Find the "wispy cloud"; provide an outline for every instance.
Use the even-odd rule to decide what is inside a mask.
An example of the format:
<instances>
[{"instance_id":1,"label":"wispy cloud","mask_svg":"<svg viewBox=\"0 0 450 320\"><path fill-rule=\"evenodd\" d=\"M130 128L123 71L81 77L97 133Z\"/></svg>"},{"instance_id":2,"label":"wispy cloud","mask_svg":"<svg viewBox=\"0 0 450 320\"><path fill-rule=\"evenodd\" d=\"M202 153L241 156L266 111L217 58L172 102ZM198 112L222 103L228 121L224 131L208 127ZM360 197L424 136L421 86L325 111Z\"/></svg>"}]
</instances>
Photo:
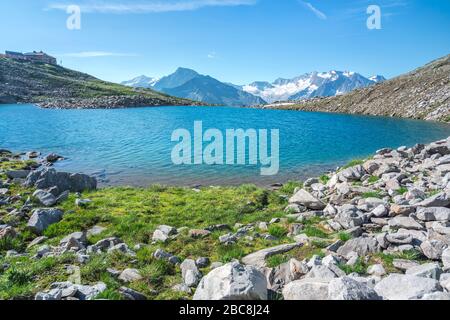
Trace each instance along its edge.
<instances>
[{"instance_id":1,"label":"wispy cloud","mask_svg":"<svg viewBox=\"0 0 450 320\"><path fill-rule=\"evenodd\" d=\"M120 53L101 51L84 51L86 52L68 53L61 54L59 55L63 57L80 58L88 58L107 57L134 57L138 56L137 54L129 53Z\"/></svg>"},{"instance_id":2,"label":"wispy cloud","mask_svg":"<svg viewBox=\"0 0 450 320\"><path fill-rule=\"evenodd\" d=\"M210 59L215 59L217 55L217 53L213 51L214 52L211 52L206 56Z\"/></svg>"},{"instance_id":3,"label":"wispy cloud","mask_svg":"<svg viewBox=\"0 0 450 320\"><path fill-rule=\"evenodd\" d=\"M315 7L310 3L308 2L300 1L305 7L311 11L320 19L325 20L327 19L327 15Z\"/></svg>"},{"instance_id":4,"label":"wispy cloud","mask_svg":"<svg viewBox=\"0 0 450 320\"><path fill-rule=\"evenodd\" d=\"M192 11L207 7L219 7L242 6L246 6L255 5L259 0L164 0L146 0L136 1L110 0L108 1L86 0L78 3L83 13L113 13L117 14L144 13L157 13L183 11ZM63 2L54 2L45 9L49 10L54 9L63 10L67 10L68 6L74 4Z\"/></svg>"}]
</instances>

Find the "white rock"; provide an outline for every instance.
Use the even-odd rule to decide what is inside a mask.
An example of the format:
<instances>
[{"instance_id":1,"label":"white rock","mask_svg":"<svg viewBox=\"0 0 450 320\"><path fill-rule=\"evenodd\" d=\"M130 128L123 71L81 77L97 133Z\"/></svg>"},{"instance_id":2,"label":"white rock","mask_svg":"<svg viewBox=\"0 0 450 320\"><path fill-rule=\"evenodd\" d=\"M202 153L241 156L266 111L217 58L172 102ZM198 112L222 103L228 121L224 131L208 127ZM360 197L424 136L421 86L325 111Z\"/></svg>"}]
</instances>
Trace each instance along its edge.
<instances>
[{"instance_id":1,"label":"white rock","mask_svg":"<svg viewBox=\"0 0 450 320\"><path fill-rule=\"evenodd\" d=\"M408 275L412 275L422 277L431 278L437 280L439 280L442 270L439 265L440 264L434 263L427 263L422 265L421 265L410 268L406 270L406 274Z\"/></svg>"},{"instance_id":2,"label":"white rock","mask_svg":"<svg viewBox=\"0 0 450 320\"><path fill-rule=\"evenodd\" d=\"M264 274L255 267L242 265L237 262L232 262L213 270L201 280L193 297L194 300L267 300L267 280Z\"/></svg>"},{"instance_id":3,"label":"white rock","mask_svg":"<svg viewBox=\"0 0 450 320\"><path fill-rule=\"evenodd\" d=\"M366 284L359 282L352 278L348 277L344 277L331 280L328 287L328 299L331 300L381 300L381 297L371 288Z\"/></svg>"},{"instance_id":4,"label":"white rock","mask_svg":"<svg viewBox=\"0 0 450 320\"><path fill-rule=\"evenodd\" d=\"M285 300L304 300L308 301L313 300L328 300L328 293L329 281L321 279L315 278L310 278L308 279L296 280L286 285L282 291L282 294Z\"/></svg>"},{"instance_id":5,"label":"white rock","mask_svg":"<svg viewBox=\"0 0 450 320\"><path fill-rule=\"evenodd\" d=\"M437 292L441 290L439 282L433 279L420 277L411 275L391 274L376 285L375 290L382 298L389 300L403 300L420 299L426 294Z\"/></svg>"}]
</instances>

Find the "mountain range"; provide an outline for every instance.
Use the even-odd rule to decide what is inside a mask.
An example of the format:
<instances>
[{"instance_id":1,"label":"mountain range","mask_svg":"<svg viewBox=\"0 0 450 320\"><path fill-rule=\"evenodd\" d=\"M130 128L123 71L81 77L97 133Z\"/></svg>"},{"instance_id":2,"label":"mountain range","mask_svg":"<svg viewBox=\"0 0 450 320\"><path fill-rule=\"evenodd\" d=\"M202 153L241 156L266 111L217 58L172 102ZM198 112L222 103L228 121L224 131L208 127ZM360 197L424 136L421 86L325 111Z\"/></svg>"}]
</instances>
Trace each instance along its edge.
<instances>
[{"instance_id":1,"label":"mountain range","mask_svg":"<svg viewBox=\"0 0 450 320\"><path fill-rule=\"evenodd\" d=\"M193 70L185 68L178 68L174 73L159 79L143 76L138 77L128 81L122 82L122 85L126 85L134 87L150 88L154 90L168 94L177 97L200 101L211 104L234 106L249 106L263 104L267 103L263 99L244 91L240 87L221 82L209 76L202 75Z\"/></svg>"},{"instance_id":2,"label":"mountain range","mask_svg":"<svg viewBox=\"0 0 450 320\"><path fill-rule=\"evenodd\" d=\"M247 92L263 98L267 102L299 100L308 99L316 97L327 97L345 94L353 90L369 86L387 80L382 76L376 76L367 78L357 73L353 72L333 71L326 72L315 72L309 73L290 79L279 78L272 83L266 82L254 82L248 85L243 86L242 89Z\"/></svg>"},{"instance_id":3,"label":"mountain range","mask_svg":"<svg viewBox=\"0 0 450 320\"><path fill-rule=\"evenodd\" d=\"M247 106L258 105L280 101L299 100L317 97L326 97L344 94L356 89L366 87L386 80L383 76L377 76L366 78L358 73L337 71L308 73L291 79L277 79L272 83L265 81L259 81L246 85L238 85L222 82L209 76L202 75L193 70L185 68L178 68L174 73L159 79L153 77L141 76L121 83L125 85L138 88L148 88L178 97L201 101L206 103L236 106Z\"/></svg>"},{"instance_id":4,"label":"mountain range","mask_svg":"<svg viewBox=\"0 0 450 320\"><path fill-rule=\"evenodd\" d=\"M431 62L413 71L368 87L357 89L345 94L332 97L310 99L302 101L283 103L275 103L261 107L268 108L328 112L334 112L352 114L361 114L410 118L450 122L450 54Z\"/></svg>"}]
</instances>

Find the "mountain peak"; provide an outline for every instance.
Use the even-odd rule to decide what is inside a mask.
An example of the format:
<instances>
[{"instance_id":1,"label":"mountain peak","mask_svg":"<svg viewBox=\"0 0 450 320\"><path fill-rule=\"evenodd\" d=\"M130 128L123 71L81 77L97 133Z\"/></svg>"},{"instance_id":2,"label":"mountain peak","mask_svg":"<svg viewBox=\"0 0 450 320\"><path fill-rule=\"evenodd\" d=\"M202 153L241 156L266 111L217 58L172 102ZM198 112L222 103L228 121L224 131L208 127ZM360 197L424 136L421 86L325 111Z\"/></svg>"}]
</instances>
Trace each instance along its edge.
<instances>
[{"instance_id":1,"label":"mountain peak","mask_svg":"<svg viewBox=\"0 0 450 320\"><path fill-rule=\"evenodd\" d=\"M272 83L264 82L256 82L243 86L243 90L260 97L270 103L277 101L296 100L306 99L316 97L324 97L340 95L346 93L355 89L364 87L386 80L381 76L373 77L369 79L353 71L344 71L333 70L325 72L320 72L316 71L309 73L290 79L279 78Z\"/></svg>"}]
</instances>

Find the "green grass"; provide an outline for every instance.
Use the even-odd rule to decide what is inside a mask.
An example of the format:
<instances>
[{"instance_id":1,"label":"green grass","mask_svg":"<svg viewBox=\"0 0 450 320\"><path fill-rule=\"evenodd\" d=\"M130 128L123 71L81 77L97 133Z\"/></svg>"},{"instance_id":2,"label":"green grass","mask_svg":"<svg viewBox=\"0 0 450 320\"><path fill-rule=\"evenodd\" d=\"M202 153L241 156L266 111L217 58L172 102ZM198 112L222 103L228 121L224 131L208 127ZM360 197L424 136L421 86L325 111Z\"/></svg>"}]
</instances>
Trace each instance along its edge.
<instances>
[{"instance_id":1,"label":"green grass","mask_svg":"<svg viewBox=\"0 0 450 320\"><path fill-rule=\"evenodd\" d=\"M368 180L367 179L368 183L372 184L377 182L381 179L380 178L376 176L371 176Z\"/></svg>"},{"instance_id":2,"label":"green grass","mask_svg":"<svg viewBox=\"0 0 450 320\"><path fill-rule=\"evenodd\" d=\"M364 164L365 160L361 159L353 159L355 160L351 160L348 164L345 165L340 169L344 170L342 169L347 169L355 166Z\"/></svg>"},{"instance_id":3,"label":"green grass","mask_svg":"<svg viewBox=\"0 0 450 320\"><path fill-rule=\"evenodd\" d=\"M331 179L332 178L328 175L323 175L319 177L319 180L321 183L326 185Z\"/></svg>"},{"instance_id":4,"label":"green grass","mask_svg":"<svg viewBox=\"0 0 450 320\"><path fill-rule=\"evenodd\" d=\"M305 227L304 232L308 237L309 237L328 238L329 236L327 233L318 227L309 225Z\"/></svg>"},{"instance_id":5,"label":"green grass","mask_svg":"<svg viewBox=\"0 0 450 320\"><path fill-rule=\"evenodd\" d=\"M288 231L286 227L281 225L275 224L271 225L270 225L268 229L269 234L279 239L285 237L288 233Z\"/></svg>"},{"instance_id":6,"label":"green grass","mask_svg":"<svg viewBox=\"0 0 450 320\"><path fill-rule=\"evenodd\" d=\"M407 193L408 192L408 188L404 187L401 187L401 188L397 190L397 193L401 195L403 195Z\"/></svg>"},{"instance_id":7,"label":"green grass","mask_svg":"<svg viewBox=\"0 0 450 320\"><path fill-rule=\"evenodd\" d=\"M271 256L266 259L266 263L267 267L272 268L274 268L280 265L289 261L290 259L289 255L279 254L280 255L275 255Z\"/></svg>"},{"instance_id":8,"label":"green grass","mask_svg":"<svg viewBox=\"0 0 450 320\"><path fill-rule=\"evenodd\" d=\"M367 271L367 265L363 262L361 258L358 258L357 262L353 265L351 266L344 264L338 264L338 267L346 273L347 275L353 273L357 273L360 275L365 275Z\"/></svg>"},{"instance_id":9,"label":"green grass","mask_svg":"<svg viewBox=\"0 0 450 320\"><path fill-rule=\"evenodd\" d=\"M352 239L353 238L350 233L344 232L339 232L338 237L341 241L346 242Z\"/></svg>"},{"instance_id":10,"label":"green grass","mask_svg":"<svg viewBox=\"0 0 450 320\"><path fill-rule=\"evenodd\" d=\"M369 198L375 198L382 199L383 197L382 193L380 192L375 191L373 192L367 192L362 194L362 197L366 199Z\"/></svg>"}]
</instances>

